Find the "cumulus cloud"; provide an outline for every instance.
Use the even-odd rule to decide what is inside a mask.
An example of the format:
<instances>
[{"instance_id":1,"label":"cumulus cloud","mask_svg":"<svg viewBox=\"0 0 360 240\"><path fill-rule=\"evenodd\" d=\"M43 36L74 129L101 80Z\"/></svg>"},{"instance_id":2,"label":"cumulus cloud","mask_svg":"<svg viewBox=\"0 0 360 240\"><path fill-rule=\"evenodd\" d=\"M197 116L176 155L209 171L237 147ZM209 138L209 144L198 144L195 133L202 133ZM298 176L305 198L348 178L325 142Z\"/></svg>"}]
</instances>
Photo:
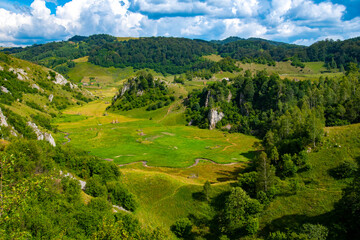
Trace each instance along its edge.
<instances>
[{"instance_id":1,"label":"cumulus cloud","mask_svg":"<svg viewBox=\"0 0 360 240\"><path fill-rule=\"evenodd\" d=\"M0 4L0 45L19 45L58 40L63 40L74 35L88 35L100 33L105 33L117 36L169 36L210 39L222 39L230 36L249 37L263 37L268 39L307 44L322 38L330 36L355 37L360 33L360 17L344 20L344 15L347 11L345 5L332 3L331 0L277 0L142 0L70 0L65 4L59 5L57 0L33 0L31 4L27 6L9 5L9 3ZM47 1L58 5L55 11L51 11L46 5Z\"/></svg>"}]
</instances>

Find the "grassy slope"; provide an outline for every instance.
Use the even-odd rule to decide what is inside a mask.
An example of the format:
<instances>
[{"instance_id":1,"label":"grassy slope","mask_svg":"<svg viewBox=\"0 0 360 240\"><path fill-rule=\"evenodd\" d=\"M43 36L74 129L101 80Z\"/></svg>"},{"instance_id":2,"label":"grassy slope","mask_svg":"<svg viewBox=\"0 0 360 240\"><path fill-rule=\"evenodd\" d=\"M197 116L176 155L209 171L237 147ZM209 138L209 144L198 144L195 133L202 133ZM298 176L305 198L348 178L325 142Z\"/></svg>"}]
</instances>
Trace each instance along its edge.
<instances>
[{"instance_id":1,"label":"grassy slope","mask_svg":"<svg viewBox=\"0 0 360 240\"><path fill-rule=\"evenodd\" d=\"M58 114L59 112L54 104L51 103L48 98L51 93L56 97L58 96L67 98L72 104L84 104L84 102L78 100L73 96L79 92L85 94L88 98L90 95L83 91L78 89L70 91L63 90L62 86L51 83L53 84L49 84L54 88L51 90L45 89L41 89L39 93L28 93L23 95L22 101L19 102L15 101L9 106L5 105L12 111L22 116L27 118L27 120L31 120L31 115L42 114L50 118L50 114ZM24 81L30 82L30 85L35 84L39 85L36 81L47 79L50 70L44 67L22 60L15 58L10 56L11 62L8 64L0 61L0 66L4 68L6 71L10 68L17 69L21 69L25 71L27 75L24 77ZM33 102L40 106L44 111L40 111L32 108L26 105L27 101Z\"/></svg>"},{"instance_id":2,"label":"grassy slope","mask_svg":"<svg viewBox=\"0 0 360 240\"><path fill-rule=\"evenodd\" d=\"M265 212L262 218L262 226L268 225L268 230L273 231L280 229L284 230L284 226L289 226L294 227L305 222L312 222L316 223L320 222L325 223L329 221L328 213L333 209L333 205L341 198L342 190L350 179L338 180L331 177L328 172L331 169L337 167L343 160L355 161L354 159L360 156L360 124L347 126L326 128L328 135L325 139L323 145L319 151L310 153L309 158L312 168L310 171L298 174L298 178L300 182L300 188L296 195L286 194L276 199Z\"/></svg>"}]
</instances>

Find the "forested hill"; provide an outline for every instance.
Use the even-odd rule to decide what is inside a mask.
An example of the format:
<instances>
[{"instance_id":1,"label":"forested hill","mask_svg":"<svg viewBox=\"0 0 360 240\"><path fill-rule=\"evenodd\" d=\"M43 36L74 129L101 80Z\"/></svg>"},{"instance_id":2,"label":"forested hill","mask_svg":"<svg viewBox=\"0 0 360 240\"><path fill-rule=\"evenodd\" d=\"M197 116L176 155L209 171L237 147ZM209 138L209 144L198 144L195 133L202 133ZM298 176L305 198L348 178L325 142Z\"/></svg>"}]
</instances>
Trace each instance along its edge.
<instances>
[{"instance_id":1,"label":"forested hill","mask_svg":"<svg viewBox=\"0 0 360 240\"><path fill-rule=\"evenodd\" d=\"M106 67L122 67L131 66L135 68L150 68L162 73L177 74L209 67L200 56L217 53L224 57L228 57L245 62L253 62L274 65L276 61L285 61L290 59L294 62L323 61L330 68L345 68L349 62L357 62L360 56L360 38L355 38L343 41L326 40L315 43L309 47L272 41L256 38L242 39L234 36L221 41L213 41L193 40L184 38L160 37L140 38L136 39L118 38L109 35L101 34L88 37L75 36L66 41L49 43L41 45L35 45L24 48L9 48L1 50L13 54L17 57L40 64L53 69L63 74L67 73L76 64L71 60L89 55L89 62Z\"/></svg>"}]
</instances>

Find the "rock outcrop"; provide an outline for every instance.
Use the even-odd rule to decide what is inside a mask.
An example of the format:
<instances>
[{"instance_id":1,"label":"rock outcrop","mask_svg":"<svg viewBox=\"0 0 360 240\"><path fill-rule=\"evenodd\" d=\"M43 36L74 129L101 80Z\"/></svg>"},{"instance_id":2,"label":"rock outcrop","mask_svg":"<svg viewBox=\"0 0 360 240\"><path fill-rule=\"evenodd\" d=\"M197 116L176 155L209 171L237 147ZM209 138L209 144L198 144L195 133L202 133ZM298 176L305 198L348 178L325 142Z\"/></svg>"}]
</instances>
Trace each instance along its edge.
<instances>
[{"instance_id":1,"label":"rock outcrop","mask_svg":"<svg viewBox=\"0 0 360 240\"><path fill-rule=\"evenodd\" d=\"M17 74L17 78L22 81L24 80L24 78L28 79L27 74L23 69L16 69L10 68L9 71L15 73L13 74Z\"/></svg>"},{"instance_id":2,"label":"rock outcrop","mask_svg":"<svg viewBox=\"0 0 360 240\"><path fill-rule=\"evenodd\" d=\"M3 71L4 69L1 65L0 67L0 71Z\"/></svg>"},{"instance_id":3,"label":"rock outcrop","mask_svg":"<svg viewBox=\"0 0 360 240\"><path fill-rule=\"evenodd\" d=\"M32 84L32 88L35 89L37 89L39 91L44 91L36 84Z\"/></svg>"},{"instance_id":4,"label":"rock outcrop","mask_svg":"<svg viewBox=\"0 0 360 240\"><path fill-rule=\"evenodd\" d=\"M52 95L51 93L48 98L49 101L52 102L54 97L53 93Z\"/></svg>"},{"instance_id":5,"label":"rock outcrop","mask_svg":"<svg viewBox=\"0 0 360 240\"><path fill-rule=\"evenodd\" d=\"M229 91L227 99L227 101L229 104L232 98L232 94L230 90Z\"/></svg>"},{"instance_id":6,"label":"rock outcrop","mask_svg":"<svg viewBox=\"0 0 360 240\"><path fill-rule=\"evenodd\" d=\"M0 86L1 91L4 93L10 93L11 94L9 90L3 86Z\"/></svg>"},{"instance_id":7,"label":"rock outcrop","mask_svg":"<svg viewBox=\"0 0 360 240\"><path fill-rule=\"evenodd\" d=\"M29 122L26 124L32 128L37 136L37 140L44 140L48 142L53 146L55 147L56 145L55 141L51 134L44 132L46 133L41 132L41 131L36 124L29 121Z\"/></svg>"},{"instance_id":8,"label":"rock outcrop","mask_svg":"<svg viewBox=\"0 0 360 240\"><path fill-rule=\"evenodd\" d=\"M211 109L209 112L208 117L208 119L210 123L209 128L210 130L215 129L217 123L222 120L223 117L225 116L223 112L219 112L215 109Z\"/></svg>"},{"instance_id":9,"label":"rock outcrop","mask_svg":"<svg viewBox=\"0 0 360 240\"><path fill-rule=\"evenodd\" d=\"M8 124L6 118L1 109L0 107L0 126L3 126L8 127Z\"/></svg>"},{"instance_id":10,"label":"rock outcrop","mask_svg":"<svg viewBox=\"0 0 360 240\"><path fill-rule=\"evenodd\" d=\"M124 84L120 94L120 98L121 97L130 89L130 84Z\"/></svg>"},{"instance_id":11,"label":"rock outcrop","mask_svg":"<svg viewBox=\"0 0 360 240\"><path fill-rule=\"evenodd\" d=\"M78 86L74 84L73 84L66 79L60 74L57 73L55 77L55 81L53 81L55 84L63 86L67 84L68 82L69 84L71 89L75 88Z\"/></svg>"},{"instance_id":12,"label":"rock outcrop","mask_svg":"<svg viewBox=\"0 0 360 240\"><path fill-rule=\"evenodd\" d=\"M205 107L208 107L210 96L211 92L209 91L208 90L207 96L205 102Z\"/></svg>"}]
</instances>

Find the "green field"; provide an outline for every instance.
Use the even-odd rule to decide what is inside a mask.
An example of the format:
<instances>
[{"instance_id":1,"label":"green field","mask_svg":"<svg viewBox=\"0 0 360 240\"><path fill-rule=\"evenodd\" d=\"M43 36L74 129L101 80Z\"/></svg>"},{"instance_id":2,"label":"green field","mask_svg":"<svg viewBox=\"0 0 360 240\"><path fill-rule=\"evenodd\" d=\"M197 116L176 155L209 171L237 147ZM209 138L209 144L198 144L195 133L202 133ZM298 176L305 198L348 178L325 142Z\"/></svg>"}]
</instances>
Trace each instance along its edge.
<instances>
[{"instance_id":1,"label":"green field","mask_svg":"<svg viewBox=\"0 0 360 240\"><path fill-rule=\"evenodd\" d=\"M98 100L83 107L73 108L66 111L65 114L74 114L72 115L64 115L56 121L60 130L68 133L71 140L71 145L82 149L86 149L96 156L106 159L110 159L119 164L129 163L139 161L148 161L148 165L155 166L184 167L190 166L198 158L203 158L210 159L218 163L247 162L252 155L253 149L253 144L258 141L256 138L240 134L228 134L216 130L212 131L186 126L183 117L183 109L177 109L178 102L166 108L159 109L155 111L145 111L145 109L138 109L123 113L123 115L111 113L104 114L107 105L104 100ZM57 134L59 141L64 141L63 136Z\"/></svg>"}]
</instances>

